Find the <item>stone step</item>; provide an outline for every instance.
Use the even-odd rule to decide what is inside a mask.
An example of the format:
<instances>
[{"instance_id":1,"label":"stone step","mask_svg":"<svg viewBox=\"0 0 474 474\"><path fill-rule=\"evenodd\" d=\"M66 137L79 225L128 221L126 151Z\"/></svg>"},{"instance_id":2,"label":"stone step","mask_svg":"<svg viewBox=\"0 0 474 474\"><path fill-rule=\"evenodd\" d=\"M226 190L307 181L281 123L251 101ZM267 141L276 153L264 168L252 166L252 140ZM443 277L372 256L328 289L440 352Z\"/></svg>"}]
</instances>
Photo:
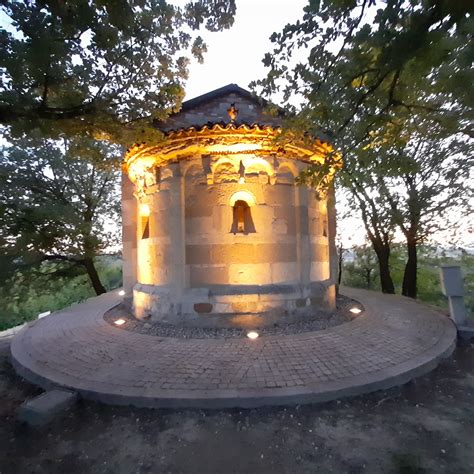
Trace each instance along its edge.
<instances>
[{"instance_id":1,"label":"stone step","mask_svg":"<svg viewBox=\"0 0 474 474\"><path fill-rule=\"evenodd\" d=\"M468 325L464 325L466 326L459 326L457 327L458 337L461 341L468 342L474 340L474 326Z\"/></svg>"},{"instance_id":2,"label":"stone step","mask_svg":"<svg viewBox=\"0 0 474 474\"><path fill-rule=\"evenodd\" d=\"M70 408L78 399L78 394L74 392L59 390L52 390L46 392L41 395L23 403L18 410L18 419L23 422L33 426L41 426L47 424L58 415Z\"/></svg>"}]
</instances>

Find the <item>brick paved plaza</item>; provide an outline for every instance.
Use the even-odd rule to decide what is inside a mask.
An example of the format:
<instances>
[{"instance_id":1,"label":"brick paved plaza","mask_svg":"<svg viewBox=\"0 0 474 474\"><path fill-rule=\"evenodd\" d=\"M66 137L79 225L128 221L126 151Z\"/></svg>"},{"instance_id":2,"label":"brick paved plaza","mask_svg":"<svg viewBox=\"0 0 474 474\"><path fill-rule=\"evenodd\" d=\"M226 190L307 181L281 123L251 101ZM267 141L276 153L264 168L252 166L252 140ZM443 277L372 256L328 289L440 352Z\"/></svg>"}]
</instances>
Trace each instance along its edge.
<instances>
[{"instance_id":1,"label":"brick paved plaza","mask_svg":"<svg viewBox=\"0 0 474 474\"><path fill-rule=\"evenodd\" d=\"M289 335L268 336L255 339L176 339L139 334L114 327L104 321L103 314L121 301L117 291L89 300L35 322L16 336L11 345L13 363L18 372L29 380L46 388L59 385L78 391L83 397L102 401L106 403L156 407L243 407L324 401L368 392L401 384L434 368L441 358L448 356L454 348L456 337L455 327L449 319L434 309L403 297L345 288L342 293L361 302L366 311L354 321L321 331Z\"/></svg>"}]
</instances>

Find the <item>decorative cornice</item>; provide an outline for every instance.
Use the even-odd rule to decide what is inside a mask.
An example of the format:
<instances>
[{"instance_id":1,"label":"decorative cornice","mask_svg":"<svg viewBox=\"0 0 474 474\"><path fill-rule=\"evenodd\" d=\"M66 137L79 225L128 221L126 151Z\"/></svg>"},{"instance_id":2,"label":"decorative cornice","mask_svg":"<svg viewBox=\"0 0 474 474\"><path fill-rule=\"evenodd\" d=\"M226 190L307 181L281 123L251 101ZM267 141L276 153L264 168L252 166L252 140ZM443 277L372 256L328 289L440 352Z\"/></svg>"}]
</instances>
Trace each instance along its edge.
<instances>
[{"instance_id":1,"label":"decorative cornice","mask_svg":"<svg viewBox=\"0 0 474 474\"><path fill-rule=\"evenodd\" d=\"M334 158L332 146L326 142L318 139L305 143L282 136L282 128L267 125L240 123L209 123L201 127L191 127L168 131L163 141L155 144L143 144L132 147L127 151L124 161L123 170L137 186L139 194L147 194L160 188L156 170L165 165L198 156L233 155L241 155L242 159L247 160L252 157L264 157L277 156L310 164L318 164L323 165L331 155L331 164L328 173L328 179L332 179L332 175L343 165L338 157Z\"/></svg>"}]
</instances>

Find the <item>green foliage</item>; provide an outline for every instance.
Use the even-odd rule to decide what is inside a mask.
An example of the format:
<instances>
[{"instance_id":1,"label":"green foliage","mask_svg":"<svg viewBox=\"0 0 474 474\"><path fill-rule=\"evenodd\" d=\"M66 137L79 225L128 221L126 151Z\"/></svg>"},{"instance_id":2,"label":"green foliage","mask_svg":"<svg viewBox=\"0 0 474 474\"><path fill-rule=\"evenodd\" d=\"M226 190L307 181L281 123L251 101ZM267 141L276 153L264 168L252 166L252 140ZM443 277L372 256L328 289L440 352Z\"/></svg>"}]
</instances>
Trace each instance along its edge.
<instances>
[{"instance_id":1,"label":"green foliage","mask_svg":"<svg viewBox=\"0 0 474 474\"><path fill-rule=\"evenodd\" d=\"M41 265L39 270L24 269L15 273L8 284L0 286L0 331L7 329L36 318L38 314L47 311L56 311L96 295L85 272L74 276L68 275L58 276L56 269L52 269L56 264L46 262ZM122 278L121 259L113 256L103 256L96 259L96 263L99 275L107 291L121 286Z\"/></svg>"},{"instance_id":2,"label":"green foliage","mask_svg":"<svg viewBox=\"0 0 474 474\"><path fill-rule=\"evenodd\" d=\"M380 284L378 278L378 271L377 258L371 246L367 245L354 247L352 250L352 257L351 261L346 261L343 266L343 277L342 281L344 285L353 287L380 290Z\"/></svg>"},{"instance_id":3,"label":"green foliage","mask_svg":"<svg viewBox=\"0 0 474 474\"><path fill-rule=\"evenodd\" d=\"M254 84L267 94L282 92L286 101L295 103L295 94L302 103L293 106L294 115L287 125L291 128L299 127L313 135L327 136L344 159L344 168L338 175L338 183L350 193L353 209L360 212L369 238L384 269L396 227L404 234L409 250L402 292L406 295L416 297L416 246L438 228L446 225L445 219L453 207L468 211L473 189L468 184L472 174L474 71L472 67L474 19L472 4L447 0L426 0L376 2L371 0L323 0L309 3L301 20L286 26L282 32L273 34L274 52L265 56L264 62L270 70L266 78ZM303 174L300 181L311 186L320 186L326 170L318 164ZM387 293L392 288L390 272L381 269L382 286Z\"/></svg>"},{"instance_id":4,"label":"green foliage","mask_svg":"<svg viewBox=\"0 0 474 474\"><path fill-rule=\"evenodd\" d=\"M99 142L82 139L60 142L55 141L23 139L12 146L4 147L0 163L0 209L2 220L0 235L5 248L14 256L22 255L27 261L34 261L50 254L74 256L95 255L111 242L104 228L108 219L116 222L119 215L119 150Z\"/></svg>"},{"instance_id":5,"label":"green foliage","mask_svg":"<svg viewBox=\"0 0 474 474\"><path fill-rule=\"evenodd\" d=\"M6 280L16 268L36 267L45 261L58 262L57 271L61 274L78 272L77 266L86 267L98 293L104 291L94 272L92 258L119 242L120 236L116 224L120 221L119 148L89 139L77 139L65 141L39 140L24 138L3 149L0 165L0 258L4 265L0 270L1 281Z\"/></svg>"},{"instance_id":6,"label":"green foliage","mask_svg":"<svg viewBox=\"0 0 474 474\"><path fill-rule=\"evenodd\" d=\"M472 157L474 149L474 141L468 140L459 133L441 141L436 138L437 127L422 122L414 124L410 140L402 146L390 148L375 146L365 151L368 163L363 169L356 170L357 177L366 187L370 187L378 196L377 205L381 208L386 208L393 220L406 237L418 242L423 241L439 229L447 227L450 212L455 209L460 213L470 214L474 192L469 184L473 173ZM348 177L353 182L355 177ZM352 167L357 166L351 162Z\"/></svg>"},{"instance_id":7,"label":"green foliage","mask_svg":"<svg viewBox=\"0 0 474 474\"><path fill-rule=\"evenodd\" d=\"M151 126L151 119L162 119L179 105L184 94L183 83L187 76L188 56L192 55L201 60L206 48L202 38L194 33L202 26L211 31L217 31L232 26L236 1L197 0L188 2L182 9L164 0L97 0L33 1L7 0L1 2L0 11L4 19L0 32L2 46L0 54L0 123L7 124L19 134L38 128L47 136L56 137L63 132L105 137L121 143L132 143L144 140L157 134Z\"/></svg>"},{"instance_id":8,"label":"green foliage","mask_svg":"<svg viewBox=\"0 0 474 474\"><path fill-rule=\"evenodd\" d=\"M329 132L331 140L343 154L354 152L361 156L365 147L376 143L388 146L405 144L410 135L405 126L407 121L423 119L439 124L445 137L460 130L473 137L472 118L474 71L471 67L473 52L472 33L474 29L473 9L469 2L453 2L449 0L395 0L387 2L322 0L305 6L303 18L295 23L287 25L282 32L273 34L271 39L275 45L273 53L265 56L264 63L270 70L266 78L254 84L260 86L264 93L283 92L285 100L294 100L295 93L301 98L302 106L299 115L312 130L318 127Z\"/></svg>"},{"instance_id":9,"label":"green foliage","mask_svg":"<svg viewBox=\"0 0 474 474\"><path fill-rule=\"evenodd\" d=\"M440 251L438 247L424 245L420 247L418 273L418 293L417 298L422 301L447 310L448 306L447 299L441 291L440 276L440 266L445 265L460 265L464 278L465 300L466 306L471 317L474 318L474 255L470 254L463 250L455 250L451 249ZM378 278L378 268L375 253L369 244L351 249L351 258L349 259L347 250L343 265L342 281L344 285L368 289L380 290L380 284ZM404 263L406 259L406 248L400 244L393 247L390 259L390 266L391 272L397 292L401 289L404 271ZM370 284L367 276L370 275Z\"/></svg>"}]
</instances>

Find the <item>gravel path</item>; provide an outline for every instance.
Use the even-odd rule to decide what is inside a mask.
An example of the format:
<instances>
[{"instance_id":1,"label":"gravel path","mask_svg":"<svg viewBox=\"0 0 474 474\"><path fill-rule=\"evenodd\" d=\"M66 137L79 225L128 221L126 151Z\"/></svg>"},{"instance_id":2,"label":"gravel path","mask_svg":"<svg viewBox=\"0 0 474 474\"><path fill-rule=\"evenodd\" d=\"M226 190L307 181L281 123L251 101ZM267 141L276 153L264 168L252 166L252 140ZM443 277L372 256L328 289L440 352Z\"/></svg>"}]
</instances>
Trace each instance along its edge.
<instances>
[{"instance_id":1,"label":"gravel path","mask_svg":"<svg viewBox=\"0 0 474 474\"><path fill-rule=\"evenodd\" d=\"M247 337L248 329L234 328L207 328L176 326L160 322L142 321L136 319L126 305L120 304L103 314L105 320L116 328L115 321L122 318L126 322L118 328L128 331L160 337L167 337L191 339L232 338L242 338ZM257 328L259 335L277 335L282 334L286 335L323 330L332 327L351 321L355 317L349 310L355 306L362 309L362 305L353 299L340 295L337 299L337 308L335 312L331 313L320 311L315 313L312 318L286 324L282 323L269 327Z\"/></svg>"}]
</instances>

